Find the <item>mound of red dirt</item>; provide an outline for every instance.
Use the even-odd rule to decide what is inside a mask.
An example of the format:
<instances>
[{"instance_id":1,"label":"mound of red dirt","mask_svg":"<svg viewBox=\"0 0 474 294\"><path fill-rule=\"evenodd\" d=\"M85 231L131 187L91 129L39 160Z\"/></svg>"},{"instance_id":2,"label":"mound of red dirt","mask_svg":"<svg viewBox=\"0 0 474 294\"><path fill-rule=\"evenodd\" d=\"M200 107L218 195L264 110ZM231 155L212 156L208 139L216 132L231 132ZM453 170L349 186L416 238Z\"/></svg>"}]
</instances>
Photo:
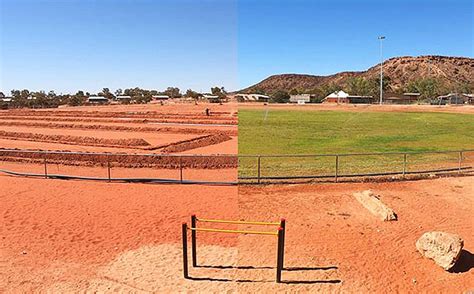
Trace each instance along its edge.
<instances>
[{"instance_id":1,"label":"mound of red dirt","mask_svg":"<svg viewBox=\"0 0 474 294\"><path fill-rule=\"evenodd\" d=\"M197 134L205 134L222 133L226 134L230 136L237 136L237 130L217 130L207 129L187 128L165 127L147 127L149 126L138 127L118 125L90 124L59 123L38 122L16 121L0 121L0 125L5 126L23 126L43 128L48 128L63 129L67 128L72 129L99 130L122 131L147 132L174 133Z\"/></svg>"},{"instance_id":2,"label":"mound of red dirt","mask_svg":"<svg viewBox=\"0 0 474 294\"><path fill-rule=\"evenodd\" d=\"M21 140L41 142L49 142L65 144L94 146L111 147L124 147L128 148L148 146L150 145L148 142L142 139L132 138L134 139L113 139L99 138L79 136L59 135L48 135L32 133L11 132L5 131L0 131L0 137L5 138L12 140Z\"/></svg>"},{"instance_id":3,"label":"mound of red dirt","mask_svg":"<svg viewBox=\"0 0 474 294\"><path fill-rule=\"evenodd\" d=\"M198 148L218 144L232 139L231 137L225 134L221 133L222 134L212 134L190 139L172 143L156 147L149 148L147 149L153 150L157 149L164 153L172 153L181 152Z\"/></svg>"},{"instance_id":4,"label":"mound of red dirt","mask_svg":"<svg viewBox=\"0 0 474 294\"><path fill-rule=\"evenodd\" d=\"M55 121L82 122L103 122L126 123L169 123L192 124L204 124L233 125L238 125L238 119L224 120L220 121L213 118L205 119L190 119L185 116L181 118L166 119L144 118L116 118L84 117L75 117L61 116L57 117L37 116L28 116L28 120ZM9 116L2 116L3 119L14 120L24 120L25 116Z\"/></svg>"},{"instance_id":5,"label":"mound of red dirt","mask_svg":"<svg viewBox=\"0 0 474 294\"><path fill-rule=\"evenodd\" d=\"M31 152L20 152L20 151L0 149L0 161L34 163L41 163L46 159L48 163L78 166L106 166L109 162L112 166L133 168L148 167L157 168L176 169L180 167L187 168L217 169L226 168L237 168L238 164L238 160L236 156L232 155L221 155L195 156L191 155L175 156L155 154L151 155L135 154L125 154L113 153L107 154L62 152L44 153L38 150L28 150Z\"/></svg>"}]
</instances>

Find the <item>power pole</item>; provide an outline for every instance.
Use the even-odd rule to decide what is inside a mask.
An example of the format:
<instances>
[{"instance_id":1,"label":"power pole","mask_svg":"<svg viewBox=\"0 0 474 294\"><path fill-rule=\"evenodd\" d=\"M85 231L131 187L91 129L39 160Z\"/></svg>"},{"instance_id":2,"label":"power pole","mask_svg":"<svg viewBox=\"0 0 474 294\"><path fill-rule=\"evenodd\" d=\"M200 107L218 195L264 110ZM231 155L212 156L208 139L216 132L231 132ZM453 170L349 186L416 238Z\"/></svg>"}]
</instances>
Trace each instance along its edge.
<instances>
[{"instance_id":1,"label":"power pole","mask_svg":"<svg viewBox=\"0 0 474 294\"><path fill-rule=\"evenodd\" d=\"M385 36L379 36L378 38L380 41L380 60L381 58L380 67L380 105L384 104L383 103L383 50L382 52L383 48L382 42L385 38Z\"/></svg>"}]
</instances>

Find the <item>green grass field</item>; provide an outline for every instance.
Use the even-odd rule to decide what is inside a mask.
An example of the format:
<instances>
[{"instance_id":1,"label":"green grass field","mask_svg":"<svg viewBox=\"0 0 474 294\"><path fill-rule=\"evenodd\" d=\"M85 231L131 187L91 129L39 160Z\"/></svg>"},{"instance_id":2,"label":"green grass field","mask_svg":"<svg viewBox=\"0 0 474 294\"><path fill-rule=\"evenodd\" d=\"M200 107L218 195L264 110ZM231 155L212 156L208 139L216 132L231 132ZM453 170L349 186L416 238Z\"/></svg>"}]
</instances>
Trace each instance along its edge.
<instances>
[{"instance_id":1,"label":"green grass field","mask_svg":"<svg viewBox=\"0 0 474 294\"><path fill-rule=\"evenodd\" d=\"M402 152L474 149L474 115L443 113L364 112L281 110L270 110L266 115L265 110L239 110L239 155L311 154L360 153L383 152ZM262 176L281 175L293 175L332 174L334 170L334 158L262 158ZM403 155L385 156L340 157L340 173L398 171L403 168ZM410 155L407 169L423 168L446 162L455 165L458 161L458 153L443 155ZM239 163L239 176L254 176L256 171L255 159L243 159Z\"/></svg>"}]
</instances>

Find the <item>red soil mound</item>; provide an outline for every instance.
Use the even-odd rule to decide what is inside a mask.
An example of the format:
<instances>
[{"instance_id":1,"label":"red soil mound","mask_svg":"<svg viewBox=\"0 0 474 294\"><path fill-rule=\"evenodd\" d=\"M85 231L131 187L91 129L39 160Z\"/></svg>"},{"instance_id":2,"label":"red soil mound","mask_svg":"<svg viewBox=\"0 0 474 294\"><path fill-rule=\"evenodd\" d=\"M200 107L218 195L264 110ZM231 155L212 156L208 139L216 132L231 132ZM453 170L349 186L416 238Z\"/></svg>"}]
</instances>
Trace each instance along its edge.
<instances>
[{"instance_id":1,"label":"red soil mound","mask_svg":"<svg viewBox=\"0 0 474 294\"><path fill-rule=\"evenodd\" d=\"M75 117L50 117L32 116L28 116L28 120L53 121L83 122L103 122L126 123L169 123L192 124L207 124L230 125L237 125L238 123L237 119L222 121L211 119L201 119L197 120L189 119L185 117L177 119L161 119L139 118L113 118ZM23 116L2 116L3 119L14 120L23 120L26 118Z\"/></svg>"},{"instance_id":2,"label":"red soil mound","mask_svg":"<svg viewBox=\"0 0 474 294\"><path fill-rule=\"evenodd\" d=\"M24 152L0 149L0 160L14 162L41 163L46 159L48 163L78 166L106 166L109 162L113 166L135 168L150 167L176 169L180 167L187 168L217 169L226 168L237 168L238 158L234 155L185 156L187 155L179 156L156 155L124 154L113 153L107 154L81 153L46 153L31 151L33 152Z\"/></svg>"},{"instance_id":3,"label":"red soil mound","mask_svg":"<svg viewBox=\"0 0 474 294\"><path fill-rule=\"evenodd\" d=\"M195 138L178 142L168 144L156 147L148 148L150 150L155 150L157 149L164 153L174 153L181 152L198 148L218 144L232 139L227 134L211 134L213 135L208 135Z\"/></svg>"},{"instance_id":4,"label":"red soil mound","mask_svg":"<svg viewBox=\"0 0 474 294\"><path fill-rule=\"evenodd\" d=\"M79 136L57 135L48 135L32 133L10 132L0 130L0 137L12 140L21 140L41 142L49 142L65 144L76 145L96 146L109 147L124 147L128 148L148 146L150 145L148 142L142 139L111 139L88 137Z\"/></svg>"},{"instance_id":5,"label":"red soil mound","mask_svg":"<svg viewBox=\"0 0 474 294\"><path fill-rule=\"evenodd\" d=\"M138 127L118 125L90 124L59 123L36 122L18 121L0 121L0 125L5 126L22 126L42 128L69 129L99 130L122 131L147 132L174 133L197 134L203 134L222 133L226 134L230 136L237 136L237 130L219 130L205 129L187 128L165 127Z\"/></svg>"}]
</instances>

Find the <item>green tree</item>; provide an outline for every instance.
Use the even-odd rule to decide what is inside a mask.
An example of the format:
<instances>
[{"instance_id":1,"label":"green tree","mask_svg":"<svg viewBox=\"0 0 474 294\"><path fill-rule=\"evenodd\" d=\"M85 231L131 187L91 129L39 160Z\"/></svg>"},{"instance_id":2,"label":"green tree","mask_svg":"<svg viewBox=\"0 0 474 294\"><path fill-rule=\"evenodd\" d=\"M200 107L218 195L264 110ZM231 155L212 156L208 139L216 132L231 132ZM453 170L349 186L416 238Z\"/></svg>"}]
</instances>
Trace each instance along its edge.
<instances>
[{"instance_id":1,"label":"green tree","mask_svg":"<svg viewBox=\"0 0 474 294\"><path fill-rule=\"evenodd\" d=\"M289 102L290 96L288 92L280 90L279 90L275 92L271 95L271 101L277 103L285 103Z\"/></svg>"},{"instance_id":2,"label":"green tree","mask_svg":"<svg viewBox=\"0 0 474 294\"><path fill-rule=\"evenodd\" d=\"M404 90L407 92L411 92L420 93L420 101L434 98L440 95L444 94L445 90L441 81L437 79L433 78L422 78L409 82Z\"/></svg>"},{"instance_id":3,"label":"green tree","mask_svg":"<svg viewBox=\"0 0 474 294\"><path fill-rule=\"evenodd\" d=\"M164 92L164 94L169 96L171 98L180 98L182 96L178 87L168 87Z\"/></svg>"},{"instance_id":4,"label":"green tree","mask_svg":"<svg viewBox=\"0 0 474 294\"><path fill-rule=\"evenodd\" d=\"M193 89L188 89L186 92L185 96L188 97L192 98L196 100L201 96L198 92L191 90Z\"/></svg>"},{"instance_id":5,"label":"green tree","mask_svg":"<svg viewBox=\"0 0 474 294\"><path fill-rule=\"evenodd\" d=\"M349 78L346 84L345 91L352 95L366 96L370 94L371 90L370 88L369 81L362 77L352 77L350 78Z\"/></svg>"},{"instance_id":6,"label":"green tree","mask_svg":"<svg viewBox=\"0 0 474 294\"><path fill-rule=\"evenodd\" d=\"M227 98L227 93L224 87L218 87L216 86L211 88L211 92L212 94L217 96L222 100Z\"/></svg>"},{"instance_id":7,"label":"green tree","mask_svg":"<svg viewBox=\"0 0 474 294\"><path fill-rule=\"evenodd\" d=\"M298 89L294 88L289 91L289 95L295 95L299 94L299 93Z\"/></svg>"}]
</instances>

